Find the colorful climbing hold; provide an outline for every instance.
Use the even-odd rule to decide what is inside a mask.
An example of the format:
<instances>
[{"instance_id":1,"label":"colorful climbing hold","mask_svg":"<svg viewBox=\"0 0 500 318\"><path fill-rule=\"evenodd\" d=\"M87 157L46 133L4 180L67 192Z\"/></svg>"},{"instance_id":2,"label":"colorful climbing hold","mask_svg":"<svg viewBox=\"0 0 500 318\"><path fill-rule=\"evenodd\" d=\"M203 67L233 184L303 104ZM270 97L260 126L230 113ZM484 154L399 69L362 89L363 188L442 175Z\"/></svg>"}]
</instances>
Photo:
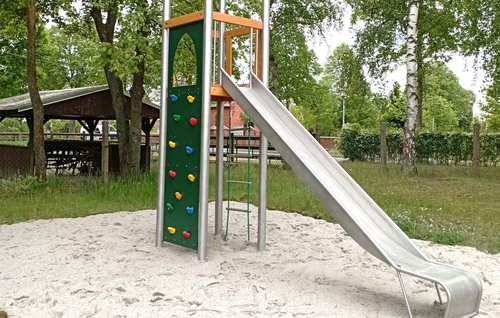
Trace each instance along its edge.
<instances>
[{"instance_id":1,"label":"colorful climbing hold","mask_svg":"<svg viewBox=\"0 0 500 318\"><path fill-rule=\"evenodd\" d=\"M175 196L177 200L181 200L182 196L183 195L179 192L175 192Z\"/></svg>"},{"instance_id":2,"label":"colorful climbing hold","mask_svg":"<svg viewBox=\"0 0 500 318\"><path fill-rule=\"evenodd\" d=\"M182 234L185 239L189 239L191 235L190 232L186 231L183 231Z\"/></svg>"},{"instance_id":3,"label":"colorful climbing hold","mask_svg":"<svg viewBox=\"0 0 500 318\"><path fill-rule=\"evenodd\" d=\"M186 146L185 150L187 155L191 155L193 153L193 149L189 146Z\"/></svg>"},{"instance_id":4,"label":"colorful climbing hold","mask_svg":"<svg viewBox=\"0 0 500 318\"><path fill-rule=\"evenodd\" d=\"M175 178L176 176L176 172L172 170L169 170L169 175L171 178Z\"/></svg>"},{"instance_id":5,"label":"colorful climbing hold","mask_svg":"<svg viewBox=\"0 0 500 318\"><path fill-rule=\"evenodd\" d=\"M173 141L169 141L169 143L168 143L170 148L173 149L176 147L176 143Z\"/></svg>"},{"instance_id":6,"label":"colorful climbing hold","mask_svg":"<svg viewBox=\"0 0 500 318\"><path fill-rule=\"evenodd\" d=\"M195 117L191 117L189 121L191 126L193 126L193 127L197 125L197 119Z\"/></svg>"},{"instance_id":7,"label":"colorful climbing hold","mask_svg":"<svg viewBox=\"0 0 500 318\"><path fill-rule=\"evenodd\" d=\"M178 99L179 98L175 95L174 94L170 95L170 97L171 101L175 103Z\"/></svg>"},{"instance_id":8,"label":"colorful climbing hold","mask_svg":"<svg viewBox=\"0 0 500 318\"><path fill-rule=\"evenodd\" d=\"M174 208L172 204L168 203L166 205L167 211L172 211Z\"/></svg>"},{"instance_id":9,"label":"colorful climbing hold","mask_svg":"<svg viewBox=\"0 0 500 318\"><path fill-rule=\"evenodd\" d=\"M181 118L181 116L177 114L174 114L173 117L174 122L179 122Z\"/></svg>"},{"instance_id":10,"label":"colorful climbing hold","mask_svg":"<svg viewBox=\"0 0 500 318\"><path fill-rule=\"evenodd\" d=\"M175 227L167 227L168 232L173 235L177 232L176 231Z\"/></svg>"},{"instance_id":11,"label":"colorful climbing hold","mask_svg":"<svg viewBox=\"0 0 500 318\"><path fill-rule=\"evenodd\" d=\"M188 215L192 215L194 212L194 207L190 206L186 207L186 212Z\"/></svg>"},{"instance_id":12,"label":"colorful climbing hold","mask_svg":"<svg viewBox=\"0 0 500 318\"><path fill-rule=\"evenodd\" d=\"M195 176L192 174L188 174L188 176L187 177L190 182L194 182L195 180Z\"/></svg>"},{"instance_id":13,"label":"colorful climbing hold","mask_svg":"<svg viewBox=\"0 0 500 318\"><path fill-rule=\"evenodd\" d=\"M187 99L189 103L193 103L195 101L195 97L191 95L187 96Z\"/></svg>"}]
</instances>

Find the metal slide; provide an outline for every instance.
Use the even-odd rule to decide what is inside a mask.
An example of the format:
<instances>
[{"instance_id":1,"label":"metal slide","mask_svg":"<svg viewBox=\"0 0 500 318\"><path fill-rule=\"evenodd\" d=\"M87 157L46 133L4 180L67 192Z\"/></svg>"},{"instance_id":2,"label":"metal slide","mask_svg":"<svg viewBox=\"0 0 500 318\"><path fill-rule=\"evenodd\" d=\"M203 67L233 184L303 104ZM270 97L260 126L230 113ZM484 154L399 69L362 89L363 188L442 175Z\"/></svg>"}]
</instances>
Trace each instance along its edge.
<instances>
[{"instance_id":1,"label":"metal slide","mask_svg":"<svg viewBox=\"0 0 500 318\"><path fill-rule=\"evenodd\" d=\"M444 317L471 317L478 314L482 291L481 282L475 274L455 267L437 263L424 256L406 235L324 149L298 121L288 111L276 97L252 74L250 87L239 87L223 69L222 86L241 107L250 118L260 129L287 162L320 200L334 218L357 243L370 253L394 268L398 276L410 317L411 312L401 276L401 272L434 282L441 302L438 284L446 292L448 300Z\"/></svg>"}]
</instances>

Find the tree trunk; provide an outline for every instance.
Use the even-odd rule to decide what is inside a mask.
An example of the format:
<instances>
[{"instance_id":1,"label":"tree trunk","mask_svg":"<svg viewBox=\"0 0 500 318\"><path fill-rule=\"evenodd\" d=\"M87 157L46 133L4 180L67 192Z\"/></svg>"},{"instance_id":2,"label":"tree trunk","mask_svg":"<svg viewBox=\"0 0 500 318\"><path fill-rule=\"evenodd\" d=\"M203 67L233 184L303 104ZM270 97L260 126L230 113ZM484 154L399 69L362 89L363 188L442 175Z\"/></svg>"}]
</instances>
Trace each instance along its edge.
<instances>
[{"instance_id":1,"label":"tree trunk","mask_svg":"<svg viewBox=\"0 0 500 318\"><path fill-rule=\"evenodd\" d=\"M475 176L479 175L480 165L480 125L477 121L473 126L473 150L472 163L473 173Z\"/></svg>"},{"instance_id":2,"label":"tree trunk","mask_svg":"<svg viewBox=\"0 0 500 318\"><path fill-rule=\"evenodd\" d=\"M125 98L123 81L119 77L111 68L109 63L105 65L105 72L112 100L112 104L117 124L117 131L119 148L120 168L120 174L124 176L131 176L139 173L140 157L141 124L142 114L142 99L144 95L144 61L142 60L138 66L138 71L134 74L133 84L131 90L131 101L129 104ZM99 38L101 42L113 45L116 22L118 14L118 2L113 2L108 8L106 15L106 22L103 21L103 15L100 7L97 3L91 8L90 15L94 21ZM140 55L140 51L136 54Z\"/></svg>"},{"instance_id":3,"label":"tree trunk","mask_svg":"<svg viewBox=\"0 0 500 318\"><path fill-rule=\"evenodd\" d=\"M132 174L138 174L140 171L140 160L141 140L142 136L141 132L142 122L142 101L145 93L144 88L144 82L145 62L143 59L138 65L138 71L134 74L132 86L130 90L131 101L130 104L130 130L129 147L130 151L128 154L128 165L129 163L128 171ZM139 55L142 53L138 52L135 54Z\"/></svg>"},{"instance_id":4,"label":"tree trunk","mask_svg":"<svg viewBox=\"0 0 500 318\"><path fill-rule=\"evenodd\" d=\"M386 168L387 170L388 149L387 148L387 126L386 122L382 121L381 123L380 121L380 150L381 164L385 170Z\"/></svg>"},{"instance_id":5,"label":"tree trunk","mask_svg":"<svg viewBox=\"0 0 500 318\"><path fill-rule=\"evenodd\" d=\"M423 54L424 45L423 41L423 37L420 32L417 35L417 46L416 50L417 54L417 67L418 65L417 82L418 105L417 107L418 111L417 120L417 127L422 127L423 121L423 103L424 93L423 89L425 70Z\"/></svg>"},{"instance_id":6,"label":"tree trunk","mask_svg":"<svg viewBox=\"0 0 500 318\"><path fill-rule=\"evenodd\" d=\"M318 142L319 144L321 137L321 126L319 120L319 119L318 117L316 124L315 131L315 135L316 139Z\"/></svg>"},{"instance_id":7,"label":"tree trunk","mask_svg":"<svg viewBox=\"0 0 500 318\"><path fill-rule=\"evenodd\" d=\"M117 126L118 146L119 150L120 168L120 175L129 175L127 160L128 160L128 148L127 150L129 136L130 132L129 125L127 118L127 102L124 94L123 83L113 70L112 72L108 63L105 67L105 71L110 93Z\"/></svg>"},{"instance_id":8,"label":"tree trunk","mask_svg":"<svg viewBox=\"0 0 500 318\"><path fill-rule=\"evenodd\" d=\"M44 131L43 127L44 121L44 114L43 105L39 93L36 75L36 50L35 46L36 34L36 23L35 0L27 0L27 13L26 17L27 23L27 74L28 86L33 112L33 139L34 161L34 173L37 178L42 181L46 181L45 153L44 142Z\"/></svg>"},{"instance_id":9,"label":"tree trunk","mask_svg":"<svg viewBox=\"0 0 500 318\"><path fill-rule=\"evenodd\" d=\"M415 131L417 122L419 100L418 102L418 81L417 74L418 70L417 55L417 38L418 32L417 28L419 8L419 0L410 0L409 17L409 22L407 32L407 92L408 104L404 135L403 146L402 171L404 175L417 175L416 158Z\"/></svg>"}]
</instances>

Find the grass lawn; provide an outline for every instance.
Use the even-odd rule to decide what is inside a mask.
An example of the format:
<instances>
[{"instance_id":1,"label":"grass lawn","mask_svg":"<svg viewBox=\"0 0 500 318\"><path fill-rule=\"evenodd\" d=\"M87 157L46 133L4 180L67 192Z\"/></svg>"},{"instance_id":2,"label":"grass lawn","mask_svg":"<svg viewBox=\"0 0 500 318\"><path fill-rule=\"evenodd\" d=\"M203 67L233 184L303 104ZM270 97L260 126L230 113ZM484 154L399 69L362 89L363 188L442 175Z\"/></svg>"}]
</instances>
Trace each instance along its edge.
<instances>
[{"instance_id":1,"label":"grass lawn","mask_svg":"<svg viewBox=\"0 0 500 318\"><path fill-rule=\"evenodd\" d=\"M394 220L410 237L442 243L474 246L481 250L496 253L500 253L500 167L482 168L480 177L471 176L470 167L419 166L419 176L412 178L402 176L397 165L392 166L386 171L375 163L344 162L343 166L353 177ZM97 178L70 177L50 178L46 185L42 185L32 178L7 181L0 179L0 223L12 223L35 219L43 219L61 217L76 217L106 212L155 208L156 196L156 173L151 173L132 180L112 179L108 185L102 185ZM268 171L268 208L286 211L292 211L317 218L334 221L321 205L288 167L279 165L270 165ZM231 200L246 201L247 186L233 184L231 190ZM247 167L243 162L231 166L232 179L242 180L246 178ZM251 202L257 204L257 184L258 166L251 166L252 178ZM211 169L210 199L214 200L213 173L214 169Z\"/></svg>"}]
</instances>

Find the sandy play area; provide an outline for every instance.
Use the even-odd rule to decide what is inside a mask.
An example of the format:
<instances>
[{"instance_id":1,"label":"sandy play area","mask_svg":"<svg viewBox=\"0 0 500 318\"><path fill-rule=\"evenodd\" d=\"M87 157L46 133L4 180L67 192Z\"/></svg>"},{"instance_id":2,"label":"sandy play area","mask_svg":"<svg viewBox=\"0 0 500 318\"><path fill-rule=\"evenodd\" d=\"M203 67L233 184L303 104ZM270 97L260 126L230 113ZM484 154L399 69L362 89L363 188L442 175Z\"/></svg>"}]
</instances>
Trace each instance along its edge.
<instances>
[{"instance_id":1,"label":"sandy play area","mask_svg":"<svg viewBox=\"0 0 500 318\"><path fill-rule=\"evenodd\" d=\"M208 261L199 262L194 251L172 246L155 249L155 210L134 212L120 212L73 219L42 220L10 225L0 225L0 307L13 317L275 317L407 317L406 308L394 270L365 252L337 225L291 213L272 211L268 213L268 247L266 252L257 252L254 243L246 244L246 215L234 212L231 216L227 243L210 235ZM443 246L421 241L415 241L424 253L435 260L470 269L479 275L484 288L479 317L500 317L500 254L489 255L468 247ZM404 276L414 317L443 317L444 306L436 304L437 296L432 284L409 276ZM213 202L210 206L210 233L213 233ZM252 206L252 223L256 224L257 209ZM252 242L256 240L256 225L252 230Z\"/></svg>"}]
</instances>

